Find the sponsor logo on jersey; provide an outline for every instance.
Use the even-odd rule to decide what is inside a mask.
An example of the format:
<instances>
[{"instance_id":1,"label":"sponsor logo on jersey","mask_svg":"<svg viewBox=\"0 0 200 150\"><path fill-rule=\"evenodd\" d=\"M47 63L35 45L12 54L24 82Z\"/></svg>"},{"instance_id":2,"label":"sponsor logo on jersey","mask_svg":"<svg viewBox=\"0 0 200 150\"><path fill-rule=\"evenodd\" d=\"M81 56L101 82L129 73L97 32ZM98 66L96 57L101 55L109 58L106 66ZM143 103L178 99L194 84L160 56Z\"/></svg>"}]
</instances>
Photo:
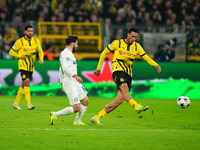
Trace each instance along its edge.
<instances>
[{"instance_id":1,"label":"sponsor logo on jersey","mask_svg":"<svg viewBox=\"0 0 200 150\"><path fill-rule=\"evenodd\" d=\"M24 80L26 77L25 73L22 77Z\"/></svg>"},{"instance_id":2,"label":"sponsor logo on jersey","mask_svg":"<svg viewBox=\"0 0 200 150\"><path fill-rule=\"evenodd\" d=\"M124 78L120 78L120 81L123 82L124 82Z\"/></svg>"},{"instance_id":3,"label":"sponsor logo on jersey","mask_svg":"<svg viewBox=\"0 0 200 150\"><path fill-rule=\"evenodd\" d=\"M35 50L35 48L24 48L24 51L28 51Z\"/></svg>"},{"instance_id":4,"label":"sponsor logo on jersey","mask_svg":"<svg viewBox=\"0 0 200 150\"><path fill-rule=\"evenodd\" d=\"M119 53L120 55L124 55L134 57L135 56L137 56L131 53L120 50Z\"/></svg>"}]
</instances>

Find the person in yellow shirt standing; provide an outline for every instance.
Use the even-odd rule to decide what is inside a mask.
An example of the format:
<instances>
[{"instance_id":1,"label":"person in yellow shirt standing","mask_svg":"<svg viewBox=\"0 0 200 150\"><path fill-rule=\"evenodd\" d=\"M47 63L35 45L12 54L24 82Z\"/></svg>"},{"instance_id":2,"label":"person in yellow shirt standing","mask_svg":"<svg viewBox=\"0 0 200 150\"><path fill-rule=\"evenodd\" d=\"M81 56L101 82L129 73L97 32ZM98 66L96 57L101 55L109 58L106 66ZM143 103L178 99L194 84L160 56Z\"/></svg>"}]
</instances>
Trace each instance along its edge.
<instances>
[{"instance_id":1,"label":"person in yellow shirt standing","mask_svg":"<svg viewBox=\"0 0 200 150\"><path fill-rule=\"evenodd\" d=\"M31 25L25 27L25 36L17 40L12 47L9 52L10 55L16 58L18 58L18 69L22 78L22 83L17 93L17 95L15 101L12 108L20 110L21 109L19 103L24 94L26 100L28 109L31 110L35 108L31 103L30 98L30 81L32 77L33 72L35 68L36 53L37 54L38 52L39 58L39 64L44 64L43 57L43 51L40 45L40 41L37 38L33 37L34 29L33 31L33 26L29 26Z\"/></svg>"},{"instance_id":2,"label":"person in yellow shirt standing","mask_svg":"<svg viewBox=\"0 0 200 150\"><path fill-rule=\"evenodd\" d=\"M148 106L143 106L139 104L134 100L133 99L129 93L131 87L132 77L132 66L136 56L138 55L141 57L151 65L155 67L156 68L158 73L162 72L161 71L161 67L147 55L139 43L135 42L138 36L138 29L136 28L130 28L127 34L127 38L125 39L115 40L109 45L105 48L101 54L97 68L94 72L97 76L100 75L100 72L102 64L105 59L105 57L111 52L115 53L112 62L112 66L113 70L112 77L117 86L117 96L115 100L107 105L106 106L103 110L102 110L96 115L91 118L91 122L97 124L101 124L100 122L100 118L101 118L107 114L114 110L125 100L134 108L137 114L138 114L143 111L145 111L150 107Z\"/></svg>"}]
</instances>

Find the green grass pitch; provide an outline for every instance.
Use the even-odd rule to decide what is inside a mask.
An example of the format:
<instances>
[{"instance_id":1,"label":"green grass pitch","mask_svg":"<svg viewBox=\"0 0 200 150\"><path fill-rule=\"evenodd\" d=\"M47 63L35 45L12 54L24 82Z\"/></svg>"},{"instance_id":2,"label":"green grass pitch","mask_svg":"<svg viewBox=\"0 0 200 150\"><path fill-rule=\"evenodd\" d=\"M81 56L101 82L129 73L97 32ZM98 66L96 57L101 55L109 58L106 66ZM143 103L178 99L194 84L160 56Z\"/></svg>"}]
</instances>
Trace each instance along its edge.
<instances>
[{"instance_id":1,"label":"green grass pitch","mask_svg":"<svg viewBox=\"0 0 200 150\"><path fill-rule=\"evenodd\" d=\"M151 106L149 110L138 115L130 105L125 102L114 111L102 118L100 122L104 125L95 125L90 122L90 118L105 107L105 105L113 100L112 98L89 97L90 102L87 111L81 120L89 125L87 126L72 126L73 122L76 116L76 114L65 116L60 116L54 125L49 125L50 114L49 116L50 111L56 111L68 106L69 105L67 97L63 96L48 97L42 96L32 96L31 98L32 104L36 106L35 110L28 110L25 103L25 99L23 98L20 103L22 110L14 110L12 107L15 97L13 96L4 96L0 95L0 150L23 150L28 149L35 150L39 150L43 149L47 150L71 150L73 149L96 150L100 149L105 150L140 150L144 149L153 150L175 150L179 149L184 150L200 150L200 100L191 100L191 104L188 108L184 109L179 108L175 99L135 99L140 103Z\"/></svg>"}]
</instances>

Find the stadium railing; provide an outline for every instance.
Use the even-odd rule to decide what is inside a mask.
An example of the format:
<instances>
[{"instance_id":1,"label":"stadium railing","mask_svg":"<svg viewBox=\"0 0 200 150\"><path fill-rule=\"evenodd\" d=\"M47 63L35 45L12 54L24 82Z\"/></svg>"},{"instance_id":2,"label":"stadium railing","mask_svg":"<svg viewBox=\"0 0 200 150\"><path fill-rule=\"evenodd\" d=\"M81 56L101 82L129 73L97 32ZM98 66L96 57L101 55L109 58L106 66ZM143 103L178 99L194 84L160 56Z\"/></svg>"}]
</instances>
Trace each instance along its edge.
<instances>
[{"instance_id":1,"label":"stadium railing","mask_svg":"<svg viewBox=\"0 0 200 150\"><path fill-rule=\"evenodd\" d=\"M45 45L50 44L52 47L54 51L53 53L54 57L59 57L60 51L64 49L65 47L65 39L66 39L68 35L74 35L78 36L79 40L79 49L75 54L77 60L87 59L94 58L99 58L100 53L102 50L102 36L101 25L100 23L96 23L76 22L38 22L38 37L41 43L41 46L45 48Z\"/></svg>"}]
</instances>

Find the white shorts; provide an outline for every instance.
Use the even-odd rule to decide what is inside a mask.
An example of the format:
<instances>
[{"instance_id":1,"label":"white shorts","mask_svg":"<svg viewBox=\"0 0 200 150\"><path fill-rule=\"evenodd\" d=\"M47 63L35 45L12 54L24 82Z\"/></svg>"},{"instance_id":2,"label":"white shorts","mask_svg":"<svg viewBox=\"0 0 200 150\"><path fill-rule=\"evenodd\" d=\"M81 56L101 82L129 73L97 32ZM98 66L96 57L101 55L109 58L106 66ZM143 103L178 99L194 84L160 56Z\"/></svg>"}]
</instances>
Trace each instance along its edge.
<instances>
[{"instance_id":1,"label":"white shorts","mask_svg":"<svg viewBox=\"0 0 200 150\"><path fill-rule=\"evenodd\" d=\"M88 92L86 90L81 83L77 82L74 78L64 78L63 83L63 88L65 92L68 97L70 104L70 105L74 105L75 104L80 103L81 100L86 97Z\"/></svg>"}]
</instances>

